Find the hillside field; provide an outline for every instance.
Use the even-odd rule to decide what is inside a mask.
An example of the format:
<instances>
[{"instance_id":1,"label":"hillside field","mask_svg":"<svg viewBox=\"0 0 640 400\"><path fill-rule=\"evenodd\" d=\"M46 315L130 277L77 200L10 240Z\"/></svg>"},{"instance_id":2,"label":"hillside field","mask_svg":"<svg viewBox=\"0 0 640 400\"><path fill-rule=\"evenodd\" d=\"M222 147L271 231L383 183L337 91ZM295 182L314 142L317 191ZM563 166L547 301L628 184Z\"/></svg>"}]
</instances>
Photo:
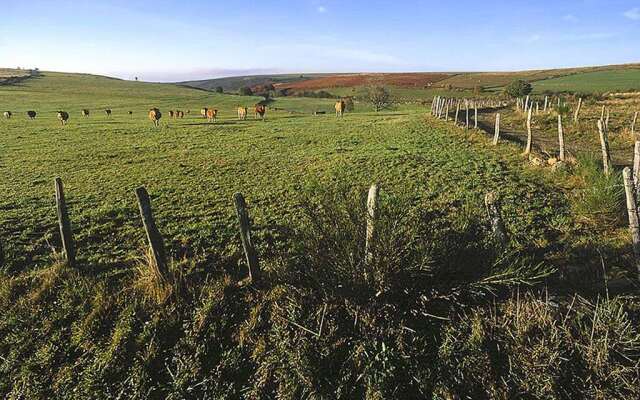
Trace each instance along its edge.
<instances>
[{"instance_id":1,"label":"hillside field","mask_svg":"<svg viewBox=\"0 0 640 400\"><path fill-rule=\"evenodd\" d=\"M589 189L587 173L532 167L517 145L505 142L493 147L482 130L465 130L429 116L428 105L406 103L377 114L363 101L340 120L333 115L334 99L277 98L270 104L265 121L236 119L236 106L252 106L262 98L219 94L173 85L124 81L99 76L44 72L17 85L0 86L0 111L11 110L15 116L0 121L0 237L5 261L0 267L0 396L11 399L80 398L288 398L430 398L511 398L521 392L538 398L579 398L586 392L597 398L632 398L638 394L638 309L635 297L599 298L604 276L629 281L635 272L622 208L605 226L583 223L576 209L574 191ZM154 276L134 190L141 185L147 189L170 262L170 277ZM237 287L247 270L232 195L241 191L248 204L263 280L250 287ZM54 177L63 179L77 250L78 268L69 268L62 261L54 198ZM381 188L375 236L365 255L366 192L374 182ZM499 244L492 232L484 200L489 191L497 194L508 242ZM220 109L220 120L210 124L198 114L201 106ZM146 113L153 106L164 112L159 128L154 128ZM57 109L72 115L66 127L57 122ZM169 110L192 111L182 119L169 119ZM25 117L27 109L39 112L35 121ZM89 118L80 117L83 107L91 110Z\"/></svg>"}]
</instances>

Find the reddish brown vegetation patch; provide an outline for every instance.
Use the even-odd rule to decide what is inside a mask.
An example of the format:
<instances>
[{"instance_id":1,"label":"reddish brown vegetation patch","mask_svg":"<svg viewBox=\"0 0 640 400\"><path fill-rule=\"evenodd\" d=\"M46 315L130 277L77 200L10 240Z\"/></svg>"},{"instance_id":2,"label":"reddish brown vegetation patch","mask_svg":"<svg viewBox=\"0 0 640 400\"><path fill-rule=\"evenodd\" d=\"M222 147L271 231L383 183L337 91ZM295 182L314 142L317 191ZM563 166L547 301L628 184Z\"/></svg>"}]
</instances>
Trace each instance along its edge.
<instances>
[{"instance_id":1,"label":"reddish brown vegetation patch","mask_svg":"<svg viewBox=\"0 0 640 400\"><path fill-rule=\"evenodd\" d=\"M404 87L419 88L428 87L435 83L448 78L453 74L439 73L377 73L375 74L357 74L337 75L325 77L290 83L285 83L277 84L276 87L297 90L315 90L331 88L363 86L377 84Z\"/></svg>"}]
</instances>

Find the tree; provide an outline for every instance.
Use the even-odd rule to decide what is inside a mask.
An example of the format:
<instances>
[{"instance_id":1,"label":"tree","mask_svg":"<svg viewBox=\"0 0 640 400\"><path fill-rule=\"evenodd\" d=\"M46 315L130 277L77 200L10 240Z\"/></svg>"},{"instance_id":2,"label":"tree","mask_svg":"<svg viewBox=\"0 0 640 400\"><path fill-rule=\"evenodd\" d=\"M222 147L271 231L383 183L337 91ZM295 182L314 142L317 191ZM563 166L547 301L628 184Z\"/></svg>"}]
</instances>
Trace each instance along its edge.
<instances>
[{"instance_id":1,"label":"tree","mask_svg":"<svg viewBox=\"0 0 640 400\"><path fill-rule=\"evenodd\" d=\"M240 92L240 95L249 96L253 95L253 92L251 88L247 86L243 87L242 87L239 92Z\"/></svg>"},{"instance_id":2,"label":"tree","mask_svg":"<svg viewBox=\"0 0 640 400\"><path fill-rule=\"evenodd\" d=\"M529 82L522 80L515 80L505 87L504 91L506 95L511 96L509 97L515 98L522 97L528 95L532 92L532 86Z\"/></svg>"},{"instance_id":3,"label":"tree","mask_svg":"<svg viewBox=\"0 0 640 400\"><path fill-rule=\"evenodd\" d=\"M224 91L223 87L219 86L218 86L213 90L217 93L221 93L220 94L224 93Z\"/></svg>"},{"instance_id":4,"label":"tree","mask_svg":"<svg viewBox=\"0 0 640 400\"><path fill-rule=\"evenodd\" d=\"M367 98L369 102L371 102L377 112L381 111L381 110L390 108L393 103L390 93L385 87L379 86L375 86L368 89L367 94Z\"/></svg>"},{"instance_id":5,"label":"tree","mask_svg":"<svg viewBox=\"0 0 640 400\"><path fill-rule=\"evenodd\" d=\"M355 107L354 104L353 98L349 96L347 97L345 97L342 99L345 103L345 111L349 112L353 112Z\"/></svg>"}]
</instances>

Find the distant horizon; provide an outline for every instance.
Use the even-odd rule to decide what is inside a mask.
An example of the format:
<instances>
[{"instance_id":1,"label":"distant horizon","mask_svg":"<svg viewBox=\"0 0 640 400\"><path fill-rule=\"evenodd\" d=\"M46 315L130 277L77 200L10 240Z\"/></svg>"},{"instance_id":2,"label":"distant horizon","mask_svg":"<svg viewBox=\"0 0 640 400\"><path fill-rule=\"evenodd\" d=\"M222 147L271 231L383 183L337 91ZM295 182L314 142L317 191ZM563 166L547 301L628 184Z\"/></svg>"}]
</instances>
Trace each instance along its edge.
<instances>
[{"instance_id":1,"label":"distant horizon","mask_svg":"<svg viewBox=\"0 0 640 400\"><path fill-rule=\"evenodd\" d=\"M10 0L3 7L3 23L0 27L0 65L33 67L55 71L74 71L130 79L137 76L146 81L175 82L225 77L313 71L317 73L391 73L411 71L446 72L464 72L541 70L594 65L626 64L635 61L640 50L640 4L635 0L570 0L558 3L507 3L496 0L476 1L460 0L455 5L425 0L355 0L348 2L333 0L284 0L250 3L243 6L229 2L158 0L108 0L97 2L66 0L33 0L29 2Z\"/></svg>"},{"instance_id":2,"label":"distant horizon","mask_svg":"<svg viewBox=\"0 0 640 400\"><path fill-rule=\"evenodd\" d=\"M631 61L618 64L605 64L575 65L559 67L518 69L490 70L431 70L383 71L302 71L262 70L240 70L224 72L220 76L213 73L202 78L177 80L153 80L145 79L144 75L138 75L138 81L150 83L176 83L202 81L218 79L262 76L295 75L335 75L368 74L411 74L434 73L468 74L477 73L513 73L535 71L593 68L615 66L632 66L637 65L640 69L640 61ZM11 69L32 70L37 69L43 73L47 72L92 75L131 81L135 80L136 76L120 76L116 73L111 74L107 73L98 73L82 71L73 71L44 69L36 66L32 67L20 66L13 67L7 66L0 66L0 69Z\"/></svg>"}]
</instances>

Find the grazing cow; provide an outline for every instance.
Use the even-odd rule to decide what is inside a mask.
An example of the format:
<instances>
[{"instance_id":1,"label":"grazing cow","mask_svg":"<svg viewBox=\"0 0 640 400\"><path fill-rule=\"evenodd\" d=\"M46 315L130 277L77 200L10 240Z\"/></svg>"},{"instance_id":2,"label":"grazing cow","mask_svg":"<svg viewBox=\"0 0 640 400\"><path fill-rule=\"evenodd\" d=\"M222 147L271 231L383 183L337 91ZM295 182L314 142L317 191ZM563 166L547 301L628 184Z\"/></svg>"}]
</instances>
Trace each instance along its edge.
<instances>
[{"instance_id":1,"label":"grazing cow","mask_svg":"<svg viewBox=\"0 0 640 400\"><path fill-rule=\"evenodd\" d=\"M154 124L157 128L159 125L159 121L162 116L162 115L159 109L157 108L153 108L149 110L149 118Z\"/></svg>"},{"instance_id":2,"label":"grazing cow","mask_svg":"<svg viewBox=\"0 0 640 400\"><path fill-rule=\"evenodd\" d=\"M36 118L37 113L34 111L27 111L27 116L32 120Z\"/></svg>"},{"instance_id":3,"label":"grazing cow","mask_svg":"<svg viewBox=\"0 0 640 400\"><path fill-rule=\"evenodd\" d=\"M133 111L128 111L128 115L129 113L130 117L133 113Z\"/></svg>"},{"instance_id":4,"label":"grazing cow","mask_svg":"<svg viewBox=\"0 0 640 400\"><path fill-rule=\"evenodd\" d=\"M247 115L248 111L247 107L238 107L237 112L239 121L240 120L246 120Z\"/></svg>"},{"instance_id":5,"label":"grazing cow","mask_svg":"<svg viewBox=\"0 0 640 400\"><path fill-rule=\"evenodd\" d=\"M12 116L12 112L8 111L5 111L4 114L3 114L6 119L10 119Z\"/></svg>"},{"instance_id":6,"label":"grazing cow","mask_svg":"<svg viewBox=\"0 0 640 400\"><path fill-rule=\"evenodd\" d=\"M206 108L202 108L200 112L200 113L203 118L207 118L207 113L208 109Z\"/></svg>"},{"instance_id":7,"label":"grazing cow","mask_svg":"<svg viewBox=\"0 0 640 400\"><path fill-rule=\"evenodd\" d=\"M256 105L255 106L255 119L262 118L260 119L264 120L266 111L266 107L264 105L258 104Z\"/></svg>"},{"instance_id":8,"label":"grazing cow","mask_svg":"<svg viewBox=\"0 0 640 400\"><path fill-rule=\"evenodd\" d=\"M182 111L178 111L177 110L176 115L177 113L176 118L182 118L180 119L184 118L184 112Z\"/></svg>"},{"instance_id":9,"label":"grazing cow","mask_svg":"<svg viewBox=\"0 0 640 400\"><path fill-rule=\"evenodd\" d=\"M336 113L336 117L342 117L344 114L346 108L346 104L345 101L341 100L337 102L336 101L335 107Z\"/></svg>"},{"instance_id":10,"label":"grazing cow","mask_svg":"<svg viewBox=\"0 0 640 400\"><path fill-rule=\"evenodd\" d=\"M216 109L207 109L207 118L208 122L214 122L217 120L217 116L218 110Z\"/></svg>"},{"instance_id":11,"label":"grazing cow","mask_svg":"<svg viewBox=\"0 0 640 400\"><path fill-rule=\"evenodd\" d=\"M63 111L58 111L57 113L57 117L60 121L63 126L66 125L67 122L69 118L69 114L67 112Z\"/></svg>"},{"instance_id":12,"label":"grazing cow","mask_svg":"<svg viewBox=\"0 0 640 400\"><path fill-rule=\"evenodd\" d=\"M112 113L112 110L110 109L105 109L105 113L107 117L110 117Z\"/></svg>"},{"instance_id":13,"label":"grazing cow","mask_svg":"<svg viewBox=\"0 0 640 400\"><path fill-rule=\"evenodd\" d=\"M169 110L169 114L170 118L173 118L174 116L174 112L173 110Z\"/></svg>"},{"instance_id":14,"label":"grazing cow","mask_svg":"<svg viewBox=\"0 0 640 400\"><path fill-rule=\"evenodd\" d=\"M187 109L186 114L190 114L190 110L188 110Z\"/></svg>"},{"instance_id":15,"label":"grazing cow","mask_svg":"<svg viewBox=\"0 0 640 400\"><path fill-rule=\"evenodd\" d=\"M82 116L85 117L89 117L90 111L87 109L83 109L82 112Z\"/></svg>"}]
</instances>

